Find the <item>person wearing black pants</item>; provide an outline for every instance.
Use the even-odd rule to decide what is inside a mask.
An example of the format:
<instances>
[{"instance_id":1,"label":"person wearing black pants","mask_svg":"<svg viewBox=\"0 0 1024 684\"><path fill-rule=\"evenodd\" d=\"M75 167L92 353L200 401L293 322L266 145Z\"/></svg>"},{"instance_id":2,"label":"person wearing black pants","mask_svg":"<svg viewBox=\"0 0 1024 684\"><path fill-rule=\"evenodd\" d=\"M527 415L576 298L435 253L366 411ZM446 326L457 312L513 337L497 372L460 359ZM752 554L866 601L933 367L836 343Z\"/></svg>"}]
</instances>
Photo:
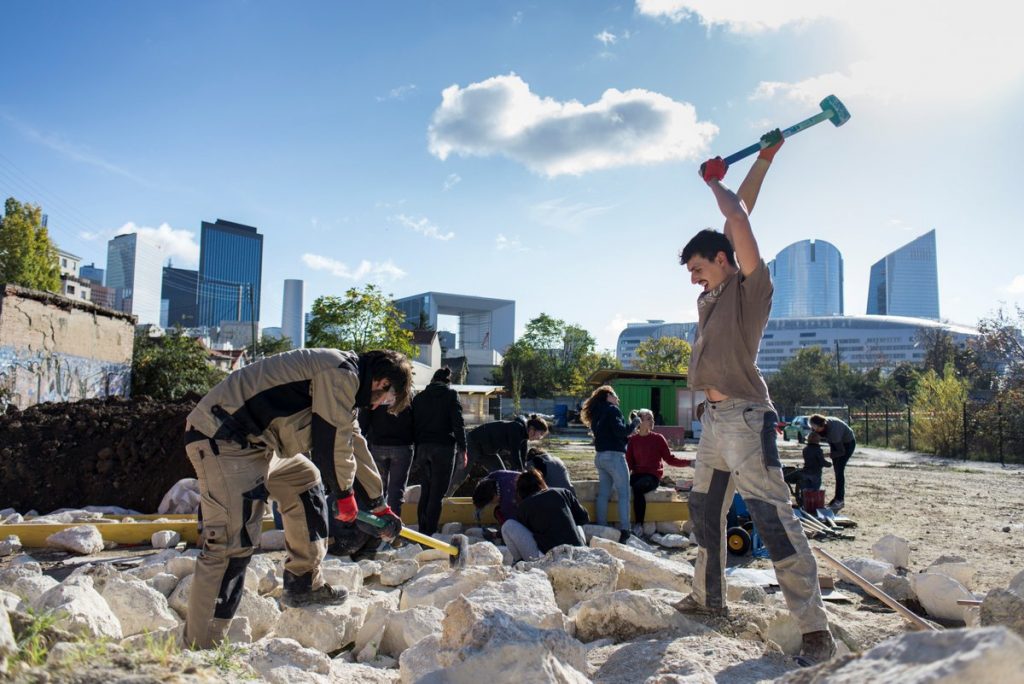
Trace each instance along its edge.
<instances>
[{"instance_id":1,"label":"person wearing black pants","mask_svg":"<svg viewBox=\"0 0 1024 684\"><path fill-rule=\"evenodd\" d=\"M652 430L656 423L654 413L648 408L637 410L637 417L641 420L637 431L629 437L626 452L626 461L630 472L629 483L631 488L635 527L634 534L642 537L646 511L646 494L657 489L664 474L664 463L679 467L687 467L692 465L692 460L673 457L665 436Z\"/></svg>"},{"instance_id":2,"label":"person wearing black pants","mask_svg":"<svg viewBox=\"0 0 1024 684\"><path fill-rule=\"evenodd\" d=\"M809 419L809 423L814 431L821 435L822 440L828 442L836 480L835 495L828 505L836 513L845 506L845 467L856 449L856 442L853 430L844 422L837 418L814 414Z\"/></svg>"},{"instance_id":3,"label":"person wearing black pants","mask_svg":"<svg viewBox=\"0 0 1024 684\"><path fill-rule=\"evenodd\" d=\"M457 462L464 465L466 461L466 438L462 408L457 392L450 387L451 371L447 366L435 372L431 383L413 398L413 428L415 443L415 460L421 471L421 489L418 507L419 532L430 535L437 532L442 506L442 501L449 486Z\"/></svg>"}]
</instances>

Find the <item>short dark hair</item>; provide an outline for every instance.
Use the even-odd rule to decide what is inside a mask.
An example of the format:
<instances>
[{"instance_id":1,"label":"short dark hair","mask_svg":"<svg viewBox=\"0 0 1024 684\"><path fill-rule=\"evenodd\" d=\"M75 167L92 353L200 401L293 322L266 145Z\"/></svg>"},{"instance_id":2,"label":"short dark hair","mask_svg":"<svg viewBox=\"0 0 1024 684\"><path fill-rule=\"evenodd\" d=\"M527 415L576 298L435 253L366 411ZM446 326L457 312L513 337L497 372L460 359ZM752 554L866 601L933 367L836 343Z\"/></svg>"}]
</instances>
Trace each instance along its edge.
<instances>
[{"instance_id":1,"label":"short dark hair","mask_svg":"<svg viewBox=\"0 0 1024 684\"><path fill-rule=\"evenodd\" d=\"M816 445L820 444L821 436L816 432L812 431L807 435L806 440L808 444L812 445Z\"/></svg>"},{"instance_id":2,"label":"short dark hair","mask_svg":"<svg viewBox=\"0 0 1024 684\"><path fill-rule=\"evenodd\" d=\"M820 414L813 414L808 418L809 423L817 427L825 427L827 423L827 420L825 416Z\"/></svg>"},{"instance_id":3,"label":"short dark hair","mask_svg":"<svg viewBox=\"0 0 1024 684\"><path fill-rule=\"evenodd\" d=\"M546 451L542 449L534 447L531 447L528 451L526 460L528 468L536 469L542 476L546 477L547 463L545 457L549 457Z\"/></svg>"},{"instance_id":4,"label":"short dark hair","mask_svg":"<svg viewBox=\"0 0 1024 684\"><path fill-rule=\"evenodd\" d=\"M444 366L435 371L430 382L441 382L450 385L452 372L450 367Z\"/></svg>"},{"instance_id":5,"label":"short dark hair","mask_svg":"<svg viewBox=\"0 0 1024 684\"><path fill-rule=\"evenodd\" d=\"M477 483L472 496L472 500L475 508L479 510L488 505L498 494L498 486L496 480L489 478L484 478Z\"/></svg>"},{"instance_id":6,"label":"short dark hair","mask_svg":"<svg viewBox=\"0 0 1024 684\"><path fill-rule=\"evenodd\" d=\"M390 350L373 350L359 354L368 371L369 378L374 381L386 378L395 394L395 402L387 410L393 415L397 415L407 408L411 401L413 385L411 363L403 354Z\"/></svg>"},{"instance_id":7,"label":"short dark hair","mask_svg":"<svg viewBox=\"0 0 1024 684\"><path fill-rule=\"evenodd\" d=\"M680 264L685 266L693 256L700 256L709 261L713 261L719 252L724 252L729 265L736 266L733 246L725 235L719 231L709 228L705 228L697 233L686 245L680 253Z\"/></svg>"},{"instance_id":8,"label":"short dark hair","mask_svg":"<svg viewBox=\"0 0 1024 684\"><path fill-rule=\"evenodd\" d=\"M548 488L542 475L536 470L532 469L528 469L519 474L516 481L516 494L520 502L533 495Z\"/></svg>"},{"instance_id":9,"label":"short dark hair","mask_svg":"<svg viewBox=\"0 0 1024 684\"><path fill-rule=\"evenodd\" d=\"M549 429L548 425L545 420L536 414L531 414L526 423L528 429L531 428L544 434L548 433Z\"/></svg>"}]
</instances>

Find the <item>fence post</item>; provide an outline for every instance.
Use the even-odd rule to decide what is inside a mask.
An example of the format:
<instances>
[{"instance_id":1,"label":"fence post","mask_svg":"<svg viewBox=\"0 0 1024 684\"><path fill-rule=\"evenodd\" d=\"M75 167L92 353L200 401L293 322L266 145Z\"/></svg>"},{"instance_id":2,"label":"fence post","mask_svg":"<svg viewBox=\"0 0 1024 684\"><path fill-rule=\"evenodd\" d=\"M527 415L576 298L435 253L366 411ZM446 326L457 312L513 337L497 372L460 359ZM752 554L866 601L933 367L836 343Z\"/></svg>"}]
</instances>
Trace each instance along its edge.
<instances>
[{"instance_id":1,"label":"fence post","mask_svg":"<svg viewBox=\"0 0 1024 684\"><path fill-rule=\"evenodd\" d=\"M869 407L866 402L864 405L864 421L865 423L864 440L865 445L870 443L869 420Z\"/></svg>"},{"instance_id":2,"label":"fence post","mask_svg":"<svg viewBox=\"0 0 1024 684\"><path fill-rule=\"evenodd\" d=\"M1002 403L1000 400L997 404L997 418L998 438L999 454L1001 466L1005 467L1003 435L1003 422Z\"/></svg>"},{"instance_id":3,"label":"fence post","mask_svg":"<svg viewBox=\"0 0 1024 684\"><path fill-rule=\"evenodd\" d=\"M907 450L912 452L912 413L910 404L908 402L907 409Z\"/></svg>"},{"instance_id":4,"label":"fence post","mask_svg":"<svg viewBox=\"0 0 1024 684\"><path fill-rule=\"evenodd\" d=\"M964 460L968 460L968 441L967 432L968 410L967 402L963 402L963 421L962 425L963 447L963 456Z\"/></svg>"},{"instance_id":5,"label":"fence post","mask_svg":"<svg viewBox=\"0 0 1024 684\"><path fill-rule=\"evenodd\" d=\"M889 413L887 405L885 408L885 447L888 448L889 446Z\"/></svg>"}]
</instances>

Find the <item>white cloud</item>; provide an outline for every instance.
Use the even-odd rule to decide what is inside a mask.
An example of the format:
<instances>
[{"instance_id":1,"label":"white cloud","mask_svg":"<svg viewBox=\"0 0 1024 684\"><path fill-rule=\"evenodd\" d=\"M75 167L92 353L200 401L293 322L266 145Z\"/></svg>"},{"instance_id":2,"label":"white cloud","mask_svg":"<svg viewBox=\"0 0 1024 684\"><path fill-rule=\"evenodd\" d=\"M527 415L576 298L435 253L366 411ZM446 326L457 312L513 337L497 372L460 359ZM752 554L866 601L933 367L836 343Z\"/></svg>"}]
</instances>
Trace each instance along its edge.
<instances>
[{"instance_id":1,"label":"white cloud","mask_svg":"<svg viewBox=\"0 0 1024 684\"><path fill-rule=\"evenodd\" d=\"M442 241L448 241L455 237L455 233L450 231L446 233L441 233L439 228L425 217L416 218L403 214L399 214L391 217L391 219L411 229L428 237Z\"/></svg>"},{"instance_id":2,"label":"white cloud","mask_svg":"<svg viewBox=\"0 0 1024 684\"><path fill-rule=\"evenodd\" d=\"M382 102L390 100L403 100L414 92L417 87L415 84L406 84L393 88L384 96L377 96L376 99L378 102Z\"/></svg>"},{"instance_id":3,"label":"white cloud","mask_svg":"<svg viewBox=\"0 0 1024 684\"><path fill-rule=\"evenodd\" d=\"M1014 278L1010 285L1006 288L1006 292L1013 295L1020 295L1024 294L1024 274L1022 274L1014 277Z\"/></svg>"},{"instance_id":4,"label":"white cloud","mask_svg":"<svg viewBox=\"0 0 1024 684\"><path fill-rule=\"evenodd\" d=\"M390 260L383 262L371 262L367 260L362 260L357 267L353 269L343 262L317 254L307 253L302 255L302 260L309 269L327 271L333 276L356 281L368 278L375 280L398 280L407 274Z\"/></svg>"},{"instance_id":5,"label":"white cloud","mask_svg":"<svg viewBox=\"0 0 1024 684\"><path fill-rule=\"evenodd\" d=\"M594 170L703 157L718 128L710 122L699 122L693 105L675 101L659 93L638 89L623 91L607 89L596 103L584 104L574 100L561 102L532 93L528 84L512 72L463 87L454 84L443 91L441 104L434 113L428 131L430 152L443 160L452 154L467 156L505 155L544 175L580 174Z\"/></svg>"},{"instance_id":6,"label":"white cloud","mask_svg":"<svg viewBox=\"0 0 1024 684\"><path fill-rule=\"evenodd\" d=\"M448 191L456 185L461 182L461 178L457 173L453 173L448 175L443 184L443 190Z\"/></svg>"},{"instance_id":7,"label":"white cloud","mask_svg":"<svg viewBox=\"0 0 1024 684\"><path fill-rule=\"evenodd\" d=\"M600 42L607 47L616 43L617 39L616 35L604 29L601 33L595 34L594 38Z\"/></svg>"},{"instance_id":8,"label":"white cloud","mask_svg":"<svg viewBox=\"0 0 1024 684\"><path fill-rule=\"evenodd\" d=\"M496 238L495 244L498 251L527 251L526 247L522 246L520 239L518 235L513 238L506 237L503 233L499 233Z\"/></svg>"},{"instance_id":9,"label":"white cloud","mask_svg":"<svg viewBox=\"0 0 1024 684\"><path fill-rule=\"evenodd\" d=\"M198 265L200 248L193 231L172 228L168 223L162 223L157 228L143 226L139 226L132 222L127 222L113 234L118 235L135 233L158 245L164 253L165 257L172 259L177 267L194 267Z\"/></svg>"},{"instance_id":10,"label":"white cloud","mask_svg":"<svg viewBox=\"0 0 1024 684\"><path fill-rule=\"evenodd\" d=\"M936 0L929 2L883 2L879 0L789 0L785 2L765 2L761 0L636 0L639 13L678 22L692 18L709 27L721 26L734 33L752 34L789 27L800 27L825 20L840 30L841 40L833 40L850 58L844 68L792 82L764 81L756 88L754 98L782 97L816 104L827 93L835 93L845 100L889 103L900 102L921 108L925 102L960 102L1000 94L1019 85L1024 75L1024 60L1018 47L1018 33L1024 14L1021 4L981 0L966 5L950 0Z\"/></svg>"},{"instance_id":11,"label":"white cloud","mask_svg":"<svg viewBox=\"0 0 1024 684\"><path fill-rule=\"evenodd\" d=\"M645 320L637 318L627 317L620 312L616 312L614 316L605 327L605 331L616 336L627 327L629 323L638 323L645 322Z\"/></svg>"},{"instance_id":12,"label":"white cloud","mask_svg":"<svg viewBox=\"0 0 1024 684\"><path fill-rule=\"evenodd\" d=\"M564 198L554 198L531 206L528 211L531 218L538 223L546 227L564 230L571 233L577 233L581 231L588 221L601 215L613 209L613 205L592 205L581 202L570 203Z\"/></svg>"}]
</instances>

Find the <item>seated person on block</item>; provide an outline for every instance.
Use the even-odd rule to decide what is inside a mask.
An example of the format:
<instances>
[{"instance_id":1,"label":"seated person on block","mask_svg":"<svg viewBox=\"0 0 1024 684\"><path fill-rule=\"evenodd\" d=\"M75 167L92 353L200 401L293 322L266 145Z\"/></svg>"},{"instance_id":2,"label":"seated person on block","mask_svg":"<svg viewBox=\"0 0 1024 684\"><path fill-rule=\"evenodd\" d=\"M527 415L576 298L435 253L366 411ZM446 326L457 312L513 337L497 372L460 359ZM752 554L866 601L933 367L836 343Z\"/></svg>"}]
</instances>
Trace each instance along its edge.
<instances>
[{"instance_id":1,"label":"seated person on block","mask_svg":"<svg viewBox=\"0 0 1024 684\"><path fill-rule=\"evenodd\" d=\"M516 489L519 502L517 519L505 522L502 527L502 536L515 561L536 559L553 548L561 545L586 546L585 536L580 526L589 522L588 514L571 491L560 488L549 488L537 470L526 470L517 478Z\"/></svg>"},{"instance_id":2,"label":"seated person on block","mask_svg":"<svg viewBox=\"0 0 1024 684\"><path fill-rule=\"evenodd\" d=\"M650 409L641 409L636 413L641 421L636 433L629 437L626 452L626 460L630 472L634 517L634 535L643 536L643 526L645 521L646 507L645 495L658 487L664 474L664 463L679 467L687 467L692 465L692 460L675 458L664 436L654 431L655 417Z\"/></svg>"},{"instance_id":3,"label":"seated person on block","mask_svg":"<svg viewBox=\"0 0 1024 684\"><path fill-rule=\"evenodd\" d=\"M802 496L799 492L820 490L822 483L822 472L825 467L831 467L832 463L827 460L820 445L821 438L817 433L812 431L807 435L807 443L802 452L804 463L803 467L792 471L785 475L786 482L797 486L797 498L802 504Z\"/></svg>"}]
</instances>

